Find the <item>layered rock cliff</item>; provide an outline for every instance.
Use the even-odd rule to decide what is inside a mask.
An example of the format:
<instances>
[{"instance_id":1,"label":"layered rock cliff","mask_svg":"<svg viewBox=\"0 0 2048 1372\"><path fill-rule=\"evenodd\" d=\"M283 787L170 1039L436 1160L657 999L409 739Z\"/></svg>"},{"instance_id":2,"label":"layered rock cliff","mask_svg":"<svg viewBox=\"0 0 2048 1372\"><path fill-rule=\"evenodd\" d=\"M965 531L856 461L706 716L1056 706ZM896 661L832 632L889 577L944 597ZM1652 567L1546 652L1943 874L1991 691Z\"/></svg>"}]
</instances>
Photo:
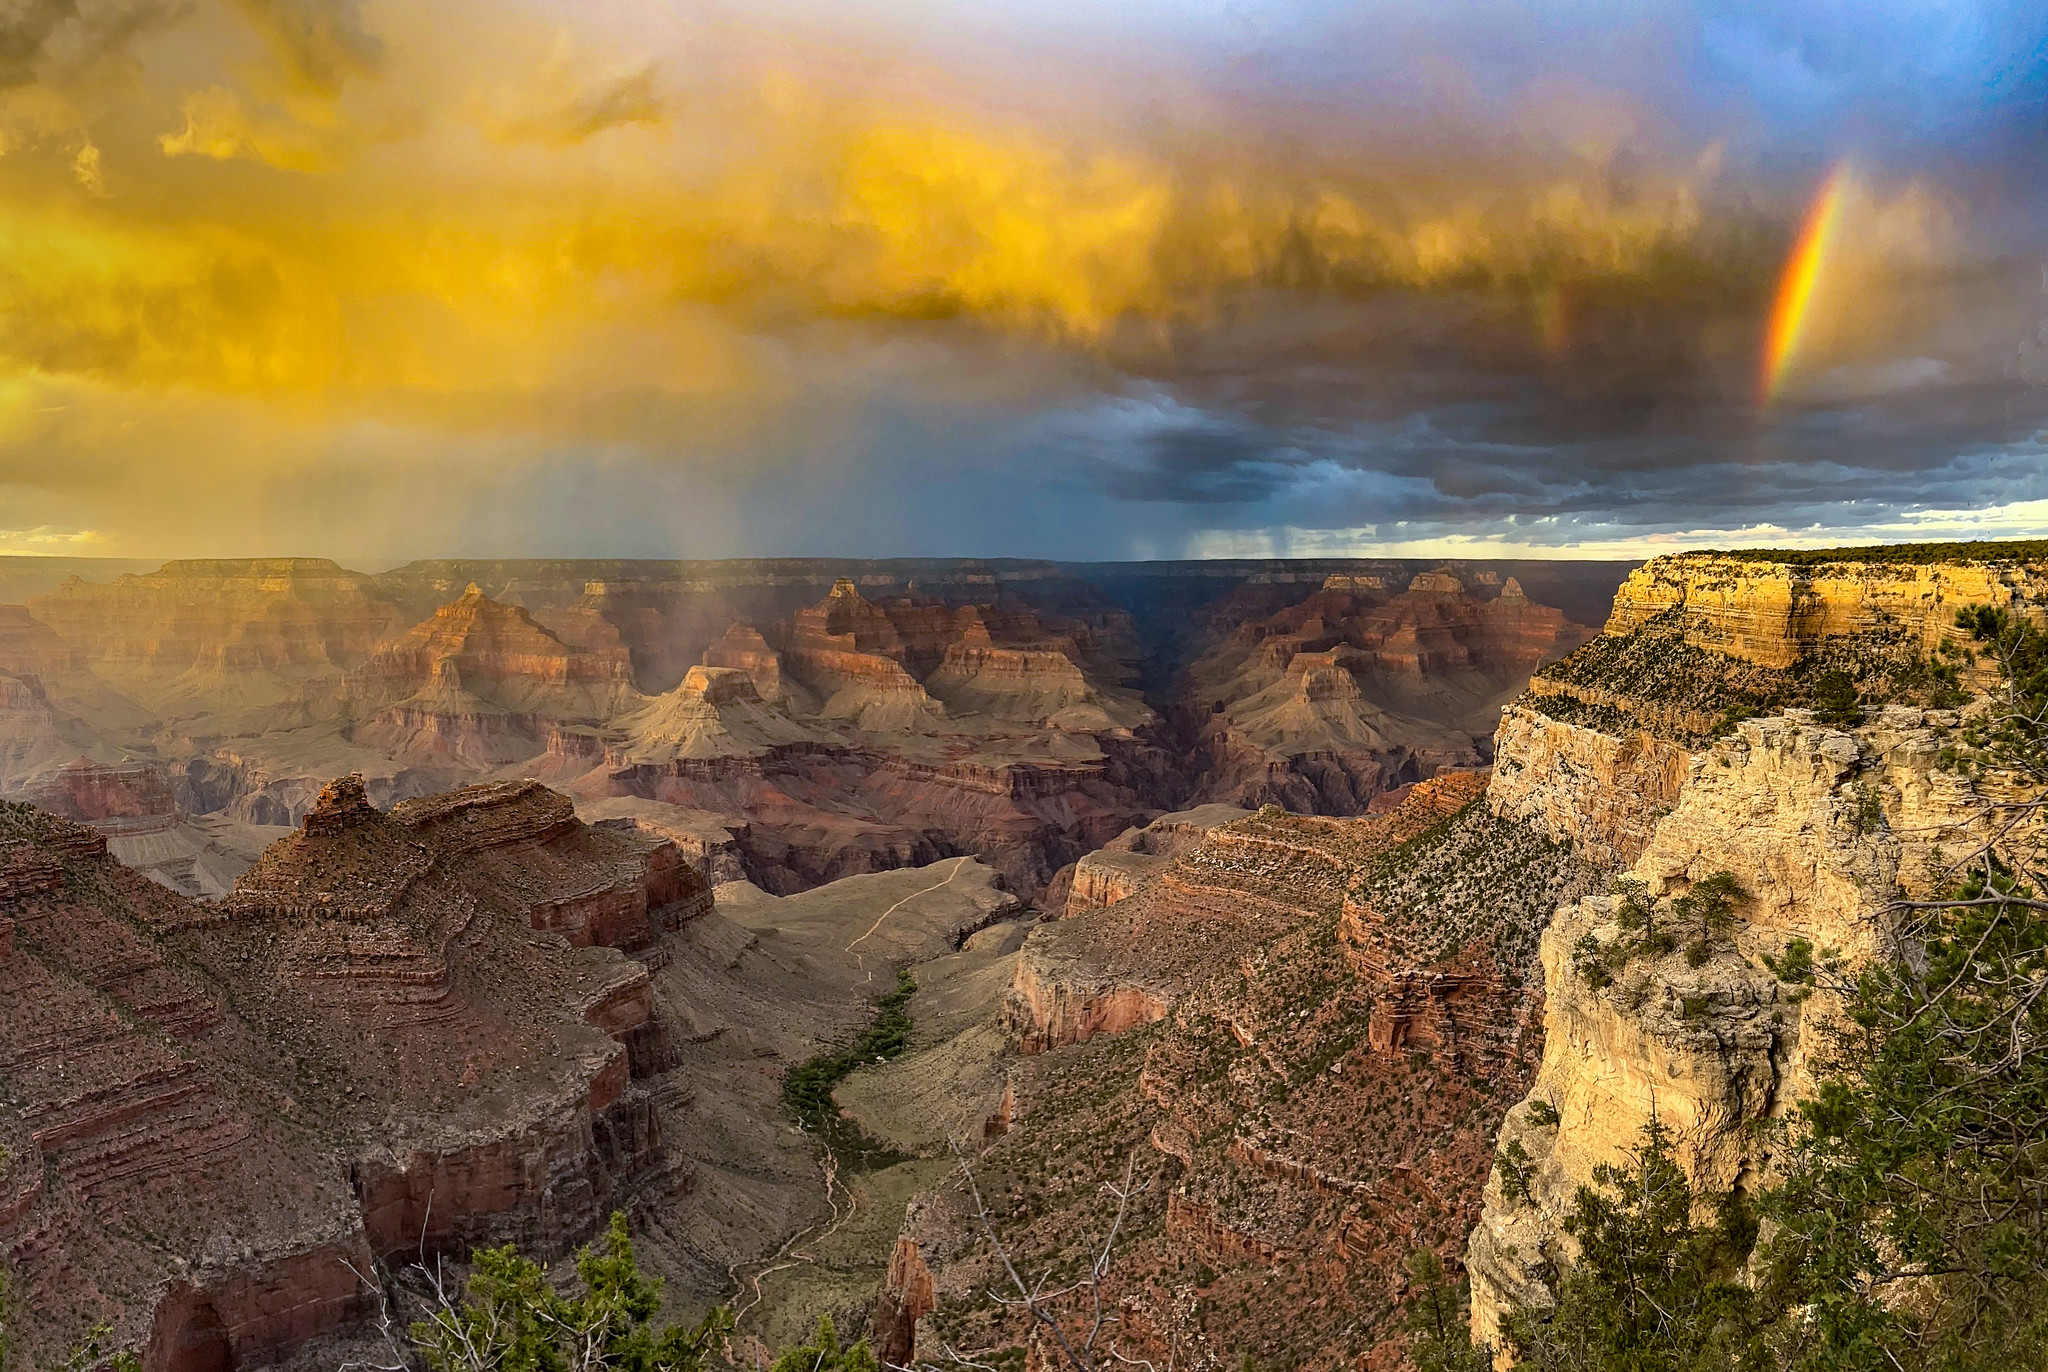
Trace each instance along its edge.
<instances>
[{"instance_id":1,"label":"layered rock cliff","mask_svg":"<svg viewBox=\"0 0 2048 1372\"><path fill-rule=\"evenodd\" d=\"M191 816L178 805L168 771L161 763L144 761L105 765L82 757L29 778L23 790L30 803L50 813L90 825L104 837L109 853L120 863L183 895L210 898L224 896L268 844L290 832L285 827L252 823L221 814Z\"/></svg>"},{"instance_id":2,"label":"layered rock cliff","mask_svg":"<svg viewBox=\"0 0 2048 1372\"><path fill-rule=\"evenodd\" d=\"M1299 813L1361 814L1373 796L1444 768L1482 765L1500 704L1521 690L1533 669L1579 645L1591 632L1554 608L1531 601L1516 578L1442 570L1417 574L1403 583L1382 575L1332 574L1310 597L1240 624L1189 669L1188 694L1208 717L1202 724L1205 770L1203 795L1246 805L1276 803Z\"/></svg>"},{"instance_id":3,"label":"layered rock cliff","mask_svg":"<svg viewBox=\"0 0 2048 1372\"><path fill-rule=\"evenodd\" d=\"M1628 579L1603 637L1542 674L1503 719L1489 804L1625 863L1653 901L1669 901L1715 873L1729 872L1742 890L1731 927L1691 950L1643 951L1620 922L1617 898L1594 895L1560 908L1541 938L1546 1020L1544 1056L1527 1100L1508 1115L1499 1141L1530 1156L1526 1190L1496 1168L1468 1251L1475 1337L1496 1344L1503 1315L1516 1305L1547 1309L1550 1280L1575 1257L1561 1219L1596 1166L1621 1159L1653 1118L1672 1130L1687 1171L1711 1189L1753 1190L1772 1175L1770 1136L1756 1127L1783 1116L1808 1090L1812 1027L1831 1011L1827 995L1802 998L1767 969L1795 938L1855 961L1890 949L1890 900L1926 893L1937 845L1956 846L1982 811L1969 781L1942 761L1955 736L1960 705L1984 676L1956 650L1955 611L1968 605L2029 603L2048 579L2028 563L1796 565L1692 554L1656 560ZM1861 722L1824 725L1804 706L1827 673L1854 684L1863 698Z\"/></svg>"},{"instance_id":4,"label":"layered rock cliff","mask_svg":"<svg viewBox=\"0 0 2048 1372\"><path fill-rule=\"evenodd\" d=\"M372 1261L509 1240L549 1253L587 1235L624 1186L663 1174L661 1114L642 1080L670 1066L647 967L617 950L651 955L662 937L709 909L709 891L668 843L633 832L584 828L565 799L535 785L482 788L378 813L352 777L329 787L297 833L271 847L217 906L188 902L113 861L95 831L23 805L0 809L0 907L9 936L0 966L0 1053L10 1090L0 1113L10 1152L1 1173L0 1240L26 1314L9 1331L31 1359L54 1358L90 1324L104 1319L152 1372L257 1366L364 1319L376 1308Z\"/></svg>"},{"instance_id":5,"label":"layered rock cliff","mask_svg":"<svg viewBox=\"0 0 2048 1372\"><path fill-rule=\"evenodd\" d=\"M460 763L479 769L526 761L543 750L550 733L566 726L594 726L640 704L624 648L575 648L535 622L525 609L493 601L472 583L464 593L343 676L341 696L353 723L351 737L404 762Z\"/></svg>"},{"instance_id":6,"label":"layered rock cliff","mask_svg":"<svg viewBox=\"0 0 2048 1372\"><path fill-rule=\"evenodd\" d=\"M368 658L375 647L406 624L403 612L377 594L371 578L324 559L175 560L146 575L123 575L108 585L73 578L26 607L37 621L86 654L94 671L168 721L261 713L272 722L289 721L309 682L330 681Z\"/></svg>"},{"instance_id":7,"label":"layered rock cliff","mask_svg":"<svg viewBox=\"0 0 2048 1372\"><path fill-rule=\"evenodd\" d=\"M1021 950L1001 1018L1013 1045L1007 1092L990 1116L976 1169L1013 1257L1032 1266L1104 1225L1099 1182L1119 1182L1127 1160L1142 1186L1112 1278L1123 1354L1158 1359L1172 1346L1277 1365L1390 1365L1400 1357L1400 1311L1390 1275L1413 1246L1454 1247L1477 1216L1495 1123L1522 1093L1536 1062L1535 932L1556 900L1590 889L1597 871L1523 821L1498 818L1479 803L1484 778L1454 772L1413 786L1400 803L1366 819L1330 819L1263 812L1162 841L1132 891L1104 906L1076 902L1068 918L1036 928ZM981 1346L1022 1334L978 1297L993 1274L958 1191L944 1185L913 1207L908 1232L932 1278L937 1311L920 1324L921 1345ZM1139 829L1124 846L1150 846Z\"/></svg>"}]
</instances>

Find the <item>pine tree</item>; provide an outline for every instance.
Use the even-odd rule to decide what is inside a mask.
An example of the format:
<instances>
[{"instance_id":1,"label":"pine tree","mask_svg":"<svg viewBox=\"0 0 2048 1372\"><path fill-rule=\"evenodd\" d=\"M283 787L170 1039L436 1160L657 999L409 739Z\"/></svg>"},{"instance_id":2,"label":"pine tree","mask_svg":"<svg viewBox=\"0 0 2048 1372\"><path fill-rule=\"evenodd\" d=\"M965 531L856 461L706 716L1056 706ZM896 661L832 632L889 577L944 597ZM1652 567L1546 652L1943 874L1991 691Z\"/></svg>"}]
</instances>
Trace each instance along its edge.
<instances>
[{"instance_id":1,"label":"pine tree","mask_svg":"<svg viewBox=\"0 0 2048 1372\"><path fill-rule=\"evenodd\" d=\"M866 1339L844 1348L840 1346L834 1324L829 1316L820 1316L814 1335L808 1343L785 1347L777 1355L769 1372L880 1372L879 1362Z\"/></svg>"},{"instance_id":2,"label":"pine tree","mask_svg":"<svg viewBox=\"0 0 2048 1372\"><path fill-rule=\"evenodd\" d=\"M1518 1366L1537 1372L1739 1372L1770 1367L1752 1293L1737 1280L1743 1258L1755 1242L1755 1224L1737 1197L1711 1199L1696 1190L1674 1158L1670 1131L1653 1121L1626 1165L1604 1164L1594 1169L1594 1185L1579 1187L1563 1228L1579 1247L1579 1257L1558 1286L1553 1312L1519 1309L1510 1313L1505 1332Z\"/></svg>"}]
</instances>

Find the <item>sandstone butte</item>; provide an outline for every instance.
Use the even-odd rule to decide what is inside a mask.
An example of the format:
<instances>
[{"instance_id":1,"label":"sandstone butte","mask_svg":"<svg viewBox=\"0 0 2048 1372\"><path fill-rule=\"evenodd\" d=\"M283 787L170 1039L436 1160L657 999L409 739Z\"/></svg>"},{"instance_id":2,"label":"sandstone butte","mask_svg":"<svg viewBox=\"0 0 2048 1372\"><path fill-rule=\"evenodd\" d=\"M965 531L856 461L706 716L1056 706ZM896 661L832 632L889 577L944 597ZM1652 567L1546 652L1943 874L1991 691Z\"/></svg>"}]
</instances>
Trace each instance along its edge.
<instances>
[{"instance_id":1,"label":"sandstone butte","mask_svg":"<svg viewBox=\"0 0 2048 1372\"><path fill-rule=\"evenodd\" d=\"M1531 671L1589 635L1621 571L1609 565L1516 564L1514 571L1392 562L1162 564L1143 568L976 562L423 562L371 576L321 559L189 560L111 578L99 563L55 583L47 565L0 582L31 589L25 604L0 606L0 796L53 795L68 764L152 768L173 802L147 867L184 891L215 896L256 849L247 827L296 825L328 779L355 771L378 806L479 782L538 777L572 795L589 814L633 812L778 893L967 852L999 867L1016 890L1041 894L1080 857L1155 815L1209 802L1355 815L1379 795L1448 767L1483 765L1497 707L1520 692ZM70 810L140 856L141 841L86 805Z\"/></svg>"}]
</instances>

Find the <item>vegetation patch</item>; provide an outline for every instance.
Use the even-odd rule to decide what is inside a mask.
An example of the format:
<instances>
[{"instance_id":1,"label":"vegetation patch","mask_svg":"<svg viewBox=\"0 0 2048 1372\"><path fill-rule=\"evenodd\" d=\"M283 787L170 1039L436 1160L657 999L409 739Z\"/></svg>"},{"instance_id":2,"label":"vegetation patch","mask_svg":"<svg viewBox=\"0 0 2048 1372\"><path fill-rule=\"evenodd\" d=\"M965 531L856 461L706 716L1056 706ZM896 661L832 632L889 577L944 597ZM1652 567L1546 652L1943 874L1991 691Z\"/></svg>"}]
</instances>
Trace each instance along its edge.
<instances>
[{"instance_id":1,"label":"vegetation patch","mask_svg":"<svg viewBox=\"0 0 2048 1372\"><path fill-rule=\"evenodd\" d=\"M1896 703L1948 709L1963 703L1958 664L1945 658L1968 650L1957 648L1930 660L1897 629L1829 637L1788 668L1772 668L1687 642L1685 610L1675 607L1644 621L1626 634L1602 635L1541 672L1522 703L1554 719L1610 733L1640 730L1695 748L1729 732L1739 720L1792 708L1813 708L1818 722L1836 725L1859 723L1868 709Z\"/></svg>"},{"instance_id":2,"label":"vegetation patch","mask_svg":"<svg viewBox=\"0 0 2048 1372\"><path fill-rule=\"evenodd\" d=\"M913 1024L908 1005L918 986L908 969L901 969L894 989L875 999L871 1021L852 1044L838 1051L816 1055L788 1071L782 1090L783 1105L803 1128L830 1150L841 1166L872 1168L906 1160L904 1156L868 1137L856 1124L842 1116L833 1097L836 1087L860 1065L893 1059L909 1045Z\"/></svg>"},{"instance_id":3,"label":"vegetation patch","mask_svg":"<svg viewBox=\"0 0 2048 1372\"><path fill-rule=\"evenodd\" d=\"M1753 549L1718 551L1701 554L1739 561L1810 567L1839 563L1874 563L1892 565L1935 565L1974 562L2014 562L2048 560L2048 540L2012 540L2002 541L1927 542L1906 544L1849 546L1820 549Z\"/></svg>"},{"instance_id":4,"label":"vegetation patch","mask_svg":"<svg viewBox=\"0 0 2048 1372\"><path fill-rule=\"evenodd\" d=\"M1504 968L1531 968L1540 931L1556 908L1596 889L1603 871L1583 858L1572 843L1553 841L1531 822L1496 816L1481 799L1371 861L1348 893L1354 903L1372 908L1382 925L1387 956L1421 966L1447 960L1475 939L1488 941Z\"/></svg>"},{"instance_id":5,"label":"vegetation patch","mask_svg":"<svg viewBox=\"0 0 2048 1372\"><path fill-rule=\"evenodd\" d=\"M1605 944L1591 934L1583 936L1573 950L1574 965L1581 978L1596 990L1612 985L1629 962L1636 958L1657 959L1683 948L1689 966L1702 967L1717 948L1725 944L1736 910L1749 898L1729 872L1720 871L1701 879L1682 895L1668 902L1651 899L1646 882L1631 878L1618 878L1609 889L1617 899L1615 921L1621 933ZM1687 1018L1695 1018L1707 1008L1704 998L1696 1012L1688 1003Z\"/></svg>"}]
</instances>

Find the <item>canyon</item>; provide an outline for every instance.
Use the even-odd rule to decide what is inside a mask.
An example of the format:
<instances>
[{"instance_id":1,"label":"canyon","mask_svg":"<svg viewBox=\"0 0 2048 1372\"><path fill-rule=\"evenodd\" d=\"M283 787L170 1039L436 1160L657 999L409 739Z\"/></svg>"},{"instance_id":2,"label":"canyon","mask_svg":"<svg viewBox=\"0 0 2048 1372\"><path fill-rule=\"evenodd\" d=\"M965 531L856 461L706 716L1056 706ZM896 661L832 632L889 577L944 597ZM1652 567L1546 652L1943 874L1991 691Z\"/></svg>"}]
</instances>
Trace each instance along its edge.
<instances>
[{"instance_id":1,"label":"canyon","mask_svg":"<svg viewBox=\"0 0 2048 1372\"><path fill-rule=\"evenodd\" d=\"M1098 565L995 561L426 561L371 575L319 559L188 560L108 576L112 563L0 557L0 587L18 587L21 603L0 605L0 797L52 795L79 764L155 772L147 787L170 797L163 873L193 855L188 893L216 895L253 852L247 836L297 824L332 777L355 773L382 807L476 782L542 778L594 812L624 801L731 854L755 884L784 895L852 875L970 854L999 868L1019 892L1038 898L1082 856L1152 816L1209 802L1355 815L1380 794L1449 767L1484 763L1495 709L1538 667L1590 636L1625 569L1617 564L1213 563ZM105 827L121 817L74 806L63 813Z\"/></svg>"},{"instance_id":2,"label":"canyon","mask_svg":"<svg viewBox=\"0 0 2048 1372\"><path fill-rule=\"evenodd\" d=\"M641 1257L684 1302L709 1303L831 1199L808 1138L780 1117L782 1074L855 1024L890 966L947 955L1021 909L993 869L956 857L938 882L919 870L871 874L784 899L732 882L717 890L681 846L629 821L581 822L570 798L533 781L482 784L377 810L353 774L327 785L293 831L268 846L220 900L193 900L116 861L98 830L24 804L0 803L0 1240L9 1279L9 1355L52 1366L96 1323L153 1372L280 1366L313 1369L387 1355L376 1321L402 1294L392 1274L500 1242L557 1258L621 1209L646 1228Z\"/></svg>"},{"instance_id":3,"label":"canyon","mask_svg":"<svg viewBox=\"0 0 2048 1372\"><path fill-rule=\"evenodd\" d=\"M1061 919L1032 931L998 1012L1008 1056L977 1079L985 1127L973 1178L1009 1257L1030 1271L1108 1233L1111 1189L1135 1180L1104 1298L1115 1308L1114 1354L1152 1360L1389 1368L1405 1365L1402 1258L1427 1246L1470 1279L1474 1338L1498 1349L1507 1310L1545 1310L1555 1276L1575 1259L1562 1219L1599 1164L1623 1162L1653 1118L1673 1132L1683 1166L1702 1187L1754 1191L1773 1175L1767 1125L1813 1089L1811 1031L1833 1008L1769 971L1796 938L1854 961L1888 951L1887 902L1930 892L1936 851L1981 827L1984 795L1952 759L1962 723L1996 675L1960 653L1955 611L1978 604L2036 613L2045 573L2032 562L1798 565L1690 554L1654 560L1624 583L1602 636L1543 668L1500 714L1489 774L1452 771L1379 797L1361 818L1219 811L1133 829L1078 865ZM1016 1310L979 1296L1004 1285L971 1190L955 1172L912 1201L885 1282L877 1317L897 1348L982 1350L1034 1339ZM1626 875L1666 902L1721 871L1744 891L1732 929L1697 959L1672 951L1634 960L1607 986L1581 971L1585 949L1620 937L1611 879ZM1862 696L1862 723L1818 724L1815 697L1829 671L1849 674ZM841 1100L885 1130L888 1093L855 1084ZM1530 1160L1512 1188L1498 1159L1513 1144Z\"/></svg>"},{"instance_id":4,"label":"canyon","mask_svg":"<svg viewBox=\"0 0 2048 1372\"><path fill-rule=\"evenodd\" d=\"M0 623L23 710L8 723L16 802L0 808L0 1245L33 1314L19 1336L44 1359L103 1319L152 1372L333 1365L374 1351L377 1313L405 1307L404 1264L500 1241L558 1258L618 1208L680 1311L730 1302L742 1365L803 1334L823 1311L904 1361L1035 1346L1027 1317L985 1297L1003 1279L961 1158L1012 1261L1036 1271L1104 1240L1117 1186L1131 1191L1105 1288L1117 1355L1192 1365L1403 1367L1404 1257L1426 1246L1467 1275L1482 1342L1575 1256L1561 1221L1575 1191L1662 1119L1703 1183L1754 1190L1774 1163L1757 1131L1810 1089L1811 1028L1832 1010L1768 970L1796 938L1855 960L1887 951L1886 902L1929 889L1935 845L1968 832L1984 796L1952 751L1995 676L1957 647L1956 609L2038 605L2048 572L2032 561L1883 563L1676 554L1622 576L1596 634L1560 572L1361 564L1173 570L996 564L723 564L687 569L581 564L421 564L379 577L278 565L122 579L102 615L77 609L100 592L70 581ZM1601 986L1580 965L1619 938L1616 875L1665 900L1722 871L1745 892L1728 933L1702 956L1634 956ZM911 976L907 1049L849 1070L832 1099L870 1151L840 1160L792 1123L779 1094L791 1069L846 1042L902 970ZM319 642L278 646L309 621L278 607L267 626L222 627L272 593L333 617ZM1832 673L1855 682L1862 721L1820 723ZM1527 1184L1510 1186L1497 1158L1512 1143L1529 1157Z\"/></svg>"}]
</instances>

